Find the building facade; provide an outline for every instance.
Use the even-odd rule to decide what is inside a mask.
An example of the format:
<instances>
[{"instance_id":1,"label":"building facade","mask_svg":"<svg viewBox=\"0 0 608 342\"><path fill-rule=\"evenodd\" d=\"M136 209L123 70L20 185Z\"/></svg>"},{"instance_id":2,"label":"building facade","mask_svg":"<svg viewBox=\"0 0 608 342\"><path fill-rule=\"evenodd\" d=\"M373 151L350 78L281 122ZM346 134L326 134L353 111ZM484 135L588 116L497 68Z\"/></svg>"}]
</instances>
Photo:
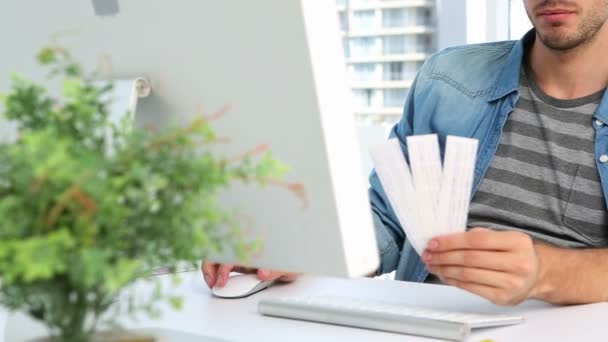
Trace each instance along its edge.
<instances>
[{"instance_id":1,"label":"building facade","mask_svg":"<svg viewBox=\"0 0 608 342\"><path fill-rule=\"evenodd\" d=\"M350 86L354 101L354 114L360 122L377 124L382 123L391 124L399 119L408 91L419 68L429 55L437 50L436 0L337 0L337 6L343 38L343 43L347 66Z\"/></svg>"}]
</instances>

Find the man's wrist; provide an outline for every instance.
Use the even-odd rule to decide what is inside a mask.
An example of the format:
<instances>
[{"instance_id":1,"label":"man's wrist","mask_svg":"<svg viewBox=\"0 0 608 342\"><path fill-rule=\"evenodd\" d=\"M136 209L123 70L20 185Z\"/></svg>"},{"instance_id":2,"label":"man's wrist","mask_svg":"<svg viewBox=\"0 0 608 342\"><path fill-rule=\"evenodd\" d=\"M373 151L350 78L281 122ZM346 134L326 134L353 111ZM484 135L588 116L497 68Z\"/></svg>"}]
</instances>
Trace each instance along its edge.
<instances>
[{"instance_id":1,"label":"man's wrist","mask_svg":"<svg viewBox=\"0 0 608 342\"><path fill-rule=\"evenodd\" d=\"M552 280L555 279L554 274L555 270L553 266L555 260L560 260L558 255L563 251L556 247L541 243L535 243L535 251L538 259L539 267L536 283L533 288L529 296L531 298L552 302L556 287L555 282Z\"/></svg>"}]
</instances>

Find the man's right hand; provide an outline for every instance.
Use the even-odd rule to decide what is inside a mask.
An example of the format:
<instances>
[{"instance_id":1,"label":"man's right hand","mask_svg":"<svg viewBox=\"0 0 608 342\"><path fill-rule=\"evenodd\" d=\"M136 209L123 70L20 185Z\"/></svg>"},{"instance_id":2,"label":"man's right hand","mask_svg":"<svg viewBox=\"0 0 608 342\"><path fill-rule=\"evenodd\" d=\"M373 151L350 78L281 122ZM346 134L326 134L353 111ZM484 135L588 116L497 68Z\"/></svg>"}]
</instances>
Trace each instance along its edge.
<instances>
[{"instance_id":1,"label":"man's right hand","mask_svg":"<svg viewBox=\"0 0 608 342\"><path fill-rule=\"evenodd\" d=\"M230 272L249 273L256 273L258 278L265 281L270 280L276 280L284 282L290 282L295 280L298 274L268 270L266 269L257 269L238 266L227 264L222 264L210 262L203 262L201 267L205 282L211 288L215 286L224 287L228 281L228 279Z\"/></svg>"}]
</instances>

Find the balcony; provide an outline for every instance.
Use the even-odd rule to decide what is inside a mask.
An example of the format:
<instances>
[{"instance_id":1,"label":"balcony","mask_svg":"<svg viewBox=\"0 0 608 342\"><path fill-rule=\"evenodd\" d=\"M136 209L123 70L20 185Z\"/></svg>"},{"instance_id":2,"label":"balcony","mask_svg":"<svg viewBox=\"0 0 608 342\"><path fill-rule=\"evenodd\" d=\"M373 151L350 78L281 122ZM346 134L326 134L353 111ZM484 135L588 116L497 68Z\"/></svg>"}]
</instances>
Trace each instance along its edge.
<instances>
[{"instance_id":1,"label":"balcony","mask_svg":"<svg viewBox=\"0 0 608 342\"><path fill-rule=\"evenodd\" d=\"M415 53L400 54L386 55L375 55L361 56L351 57L346 59L347 64L368 63L374 63L397 62L422 62L426 60L431 54L430 50L429 52Z\"/></svg>"},{"instance_id":2,"label":"balcony","mask_svg":"<svg viewBox=\"0 0 608 342\"><path fill-rule=\"evenodd\" d=\"M403 112L403 107L357 107L352 111L357 115L376 115L397 116L401 116Z\"/></svg>"},{"instance_id":3,"label":"balcony","mask_svg":"<svg viewBox=\"0 0 608 342\"><path fill-rule=\"evenodd\" d=\"M350 87L353 89L391 89L408 88L412 85L413 79L408 80L390 81L354 81L350 82Z\"/></svg>"},{"instance_id":4,"label":"balcony","mask_svg":"<svg viewBox=\"0 0 608 342\"><path fill-rule=\"evenodd\" d=\"M349 0L348 10L363 10L381 8L409 8L424 7L422 8L434 7L436 2L435 0L387 0L360 2ZM345 1L338 1L337 8L338 11L346 11Z\"/></svg>"},{"instance_id":5,"label":"balcony","mask_svg":"<svg viewBox=\"0 0 608 342\"><path fill-rule=\"evenodd\" d=\"M434 34L436 31L433 25L420 25L418 26L401 27L383 28L378 28L361 30L353 29L349 32L342 32L343 37L353 38L364 37L388 36L401 35L429 34Z\"/></svg>"}]
</instances>

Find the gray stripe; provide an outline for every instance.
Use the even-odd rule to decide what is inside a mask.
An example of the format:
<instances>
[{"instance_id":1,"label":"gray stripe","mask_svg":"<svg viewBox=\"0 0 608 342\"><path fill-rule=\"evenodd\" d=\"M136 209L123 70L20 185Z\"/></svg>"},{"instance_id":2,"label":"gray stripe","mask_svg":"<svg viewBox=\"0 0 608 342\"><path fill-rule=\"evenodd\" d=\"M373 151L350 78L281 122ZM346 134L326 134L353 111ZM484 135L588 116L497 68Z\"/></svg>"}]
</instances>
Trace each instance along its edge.
<instances>
[{"instance_id":1,"label":"gray stripe","mask_svg":"<svg viewBox=\"0 0 608 342\"><path fill-rule=\"evenodd\" d=\"M480 202L475 202L474 211L470 213L469 218L470 222L479 221L489 221L488 218L491 218L492 222L496 220L503 223L503 225L537 232L549 235L564 237L566 240L567 232L564 227L549 223L550 221L544 219L540 219L534 216L527 215L522 211L516 211L508 210L495 206L489 201L484 201ZM480 198L488 194L483 193L479 193ZM493 229L494 225L491 224L488 226ZM522 206L528 207L527 205L523 204Z\"/></svg>"},{"instance_id":2,"label":"gray stripe","mask_svg":"<svg viewBox=\"0 0 608 342\"><path fill-rule=\"evenodd\" d=\"M586 227L590 224L593 224L587 228L594 230L596 229L601 232L604 232L603 236L608 238L608 226L606 225L608 222L608 216L605 210L604 211L598 210L592 210L580 205L575 201L568 201L566 212L564 219L570 221L574 220L579 222L579 226ZM581 232L585 234L593 233L593 235L597 235L595 231L586 231L587 229ZM565 222L567 225L576 227L572 224L568 224L566 220ZM577 194L573 194L573 196L577 196Z\"/></svg>"},{"instance_id":3,"label":"gray stripe","mask_svg":"<svg viewBox=\"0 0 608 342\"><path fill-rule=\"evenodd\" d=\"M583 221L573 217L566 217L570 227L576 226L585 227L575 232L565 228L560 224L564 223L564 216L560 214L561 210L555 208L560 201L555 199L551 200L553 209L548 209L515 199L497 195L493 192L487 192L480 189L475 196L475 203L472 207L471 213L474 215L480 215L476 208L477 205L484 205L490 208L483 211L483 215L486 217L496 218L496 210L502 210L513 215L517 215L518 219L514 217L508 216L502 217L503 220L513 221L516 227L524 228L539 229L540 231L557 233L574 237L578 239L583 239L589 243L594 244L602 240L597 233L606 231L606 225L602 223L592 223L587 220ZM569 210L568 213L574 213L575 209Z\"/></svg>"},{"instance_id":4,"label":"gray stripe","mask_svg":"<svg viewBox=\"0 0 608 342\"><path fill-rule=\"evenodd\" d=\"M535 219L545 223L542 225L553 224L561 222L561 214L560 201L556 199L552 199L548 200L553 208L553 211L543 207L538 207L530 203L503 196L496 195L497 192L493 191L491 193L481 189L475 194L475 202L479 204L484 204L491 207L504 209L512 213L517 213L530 219ZM533 201L538 199L539 195L532 193ZM560 228L556 231L563 231L563 228L556 226L553 228ZM508 194L504 192L499 192L502 194ZM490 189L495 189L498 187L493 187Z\"/></svg>"},{"instance_id":5,"label":"gray stripe","mask_svg":"<svg viewBox=\"0 0 608 342\"><path fill-rule=\"evenodd\" d=\"M518 173L522 170L526 170L526 176L538 180L543 181L548 179L552 179L556 180L558 184L571 184L575 175L574 173L569 175L559 171L547 168L537 167L527 163L507 157L495 156L492 162L493 167L502 170ZM576 188L581 192L589 194L598 194L603 196L601 185L599 182L599 175L593 180L578 178Z\"/></svg>"},{"instance_id":6,"label":"gray stripe","mask_svg":"<svg viewBox=\"0 0 608 342\"><path fill-rule=\"evenodd\" d=\"M541 167L546 167L544 160L548 159L546 155L532 151L527 150L513 146L505 146L501 145L497 150L496 155L505 157L509 157L527 163ZM578 176L588 180L594 180L598 178L598 172L596 168L568 162L553 156L551 159L551 168L563 173L575 176L578 167Z\"/></svg>"},{"instance_id":7,"label":"gray stripe","mask_svg":"<svg viewBox=\"0 0 608 342\"><path fill-rule=\"evenodd\" d=\"M536 205L545 202L547 196L551 197L557 200L562 201L567 200L569 193L569 189L563 188L559 185L527 177L521 174L498 169L492 167L487 170L486 178L488 181L480 185L480 189L493 193L500 193L510 198L519 199L528 203ZM556 207L562 209L566 206L560 202Z\"/></svg>"},{"instance_id":8,"label":"gray stripe","mask_svg":"<svg viewBox=\"0 0 608 342\"><path fill-rule=\"evenodd\" d=\"M556 106L549 104L545 103L528 87L520 88L520 98L535 102L543 103L550 106L551 109L556 110L570 112L574 112L586 114L590 115L594 114L597 107L601 101L601 99L584 103L584 104L572 107L566 107Z\"/></svg>"},{"instance_id":9,"label":"gray stripe","mask_svg":"<svg viewBox=\"0 0 608 342\"><path fill-rule=\"evenodd\" d=\"M525 217L521 217L517 213L513 213L479 204L478 203L479 210L485 212L491 212L496 217L492 217L492 221L488 221L487 217L472 215L469 216L468 227L486 227L500 230L519 231L531 235L532 237L558 246L572 248L588 247L588 245L579 241L578 239L569 237L564 235L556 235L550 230L535 229L541 226L544 222ZM532 226L523 225L520 228L514 224L509 224L509 222L514 222L519 221L532 224ZM496 218L501 216L510 221L503 221ZM494 221L506 222L502 224Z\"/></svg>"},{"instance_id":10,"label":"gray stripe","mask_svg":"<svg viewBox=\"0 0 608 342\"><path fill-rule=\"evenodd\" d=\"M566 135L588 137L591 141L594 137L596 132L592 129L592 116L589 121L583 125L572 123L565 123L554 119L549 115L531 113L520 109L517 109L510 114L509 121L518 122L531 125L535 127L552 129L554 132Z\"/></svg>"},{"instance_id":11,"label":"gray stripe","mask_svg":"<svg viewBox=\"0 0 608 342\"><path fill-rule=\"evenodd\" d=\"M603 197L595 196L595 192L592 194L587 194L577 189L570 189L562 187L560 185L534 179L520 174L494 168L490 168L485 176L496 185L487 187L491 183L481 185L479 189L493 189L492 193L499 193L504 194L508 197L521 200L531 204L538 205L546 201L545 196L549 196L561 201L558 208L562 209L565 208L565 200L591 210L604 213L605 207ZM509 186L506 188L501 188L498 184L504 184ZM603 223L603 219L594 222L599 223Z\"/></svg>"},{"instance_id":12,"label":"gray stripe","mask_svg":"<svg viewBox=\"0 0 608 342\"><path fill-rule=\"evenodd\" d=\"M585 150L577 150L561 146L551 141L547 141L534 137L529 137L524 135L520 135L519 132L504 132L504 140L506 145L512 145L517 146L540 153L546 154L546 159L550 159L551 154L566 159L570 162L584 165L592 167L595 167L595 158L592 152L591 153Z\"/></svg>"},{"instance_id":13,"label":"gray stripe","mask_svg":"<svg viewBox=\"0 0 608 342\"><path fill-rule=\"evenodd\" d=\"M513 199L495 195L490 193L482 192L478 192L475 197L479 197L472 212L472 218L477 217L482 212L484 217L499 218L508 222L512 222L515 227L523 228L545 233L553 232L553 234L566 235L578 239L582 239L588 243L593 245L602 240L605 235L606 226L601 224L595 224L574 219L575 218L568 218L569 222L573 224L580 225L585 227L584 235L561 226L562 218L551 211L546 209L534 207L529 204ZM487 207L482 211L478 211L481 204ZM597 232L602 232L602 238L597 238ZM589 238L590 234L594 238ZM502 211L500 215L497 214Z\"/></svg>"},{"instance_id":14,"label":"gray stripe","mask_svg":"<svg viewBox=\"0 0 608 342\"><path fill-rule=\"evenodd\" d=\"M520 97L515 107L530 113L551 113L551 117L556 120L566 123L572 123L582 125L590 125L592 118L591 113L582 113L570 110L557 110L553 107L539 102L533 102L531 100ZM593 106L597 108L594 104Z\"/></svg>"},{"instance_id":15,"label":"gray stripe","mask_svg":"<svg viewBox=\"0 0 608 342\"><path fill-rule=\"evenodd\" d=\"M562 134L554 131L546 127L542 128L531 126L531 125L509 120L505 126L504 132L515 132L522 135L547 141L551 141L558 145L569 149L587 151L593 150L594 142L591 137L577 137L572 135Z\"/></svg>"},{"instance_id":16,"label":"gray stripe","mask_svg":"<svg viewBox=\"0 0 608 342\"><path fill-rule=\"evenodd\" d=\"M470 227L485 227L500 231L518 231L527 234L533 239L542 241L547 243L565 248L580 248L589 247L587 244L571 240L567 237L558 235L554 235L551 233L535 231L530 229L523 229L506 225L500 225L493 222L478 220L472 220L470 223Z\"/></svg>"},{"instance_id":17,"label":"gray stripe","mask_svg":"<svg viewBox=\"0 0 608 342\"><path fill-rule=\"evenodd\" d=\"M524 231L531 235L561 246L604 246L608 240L608 218L595 158L595 130L592 124L602 93L598 92L589 96L573 100L561 100L550 97L522 72L520 80L520 98L503 129L499 147L470 206L469 224L485 225L493 228Z\"/></svg>"}]
</instances>

